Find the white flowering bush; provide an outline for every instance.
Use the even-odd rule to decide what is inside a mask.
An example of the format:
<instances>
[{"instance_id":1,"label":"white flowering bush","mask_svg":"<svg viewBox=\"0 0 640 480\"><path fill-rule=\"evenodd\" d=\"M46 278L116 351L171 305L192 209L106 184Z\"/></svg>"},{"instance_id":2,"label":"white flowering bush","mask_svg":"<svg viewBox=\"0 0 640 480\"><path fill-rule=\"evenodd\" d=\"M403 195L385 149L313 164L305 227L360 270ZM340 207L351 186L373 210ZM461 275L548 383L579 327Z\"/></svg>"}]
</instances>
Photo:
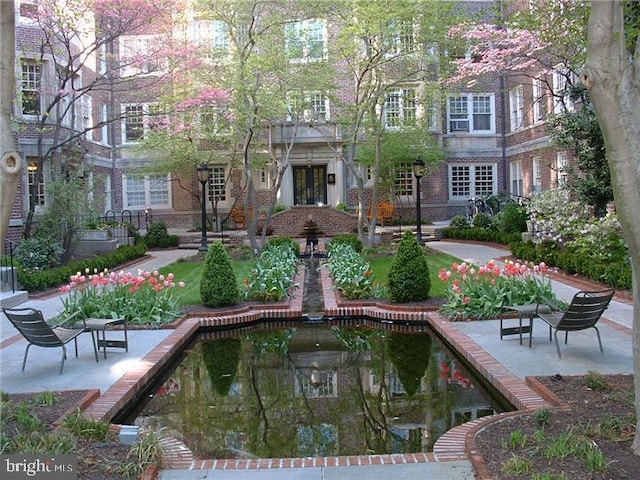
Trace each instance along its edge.
<instances>
[{"instance_id":1,"label":"white flowering bush","mask_svg":"<svg viewBox=\"0 0 640 480\"><path fill-rule=\"evenodd\" d=\"M582 230L589 219L588 206L570 198L568 190L564 189L552 189L537 194L532 197L527 209L535 231L536 238L543 241L551 241L562 244L572 240Z\"/></svg>"},{"instance_id":2,"label":"white flowering bush","mask_svg":"<svg viewBox=\"0 0 640 480\"><path fill-rule=\"evenodd\" d=\"M574 239L567 243L567 248L577 254L583 255L595 262L608 262L617 261L630 262L629 250L624 240L620 224L615 214L599 218L590 220L584 224L576 234Z\"/></svg>"}]
</instances>

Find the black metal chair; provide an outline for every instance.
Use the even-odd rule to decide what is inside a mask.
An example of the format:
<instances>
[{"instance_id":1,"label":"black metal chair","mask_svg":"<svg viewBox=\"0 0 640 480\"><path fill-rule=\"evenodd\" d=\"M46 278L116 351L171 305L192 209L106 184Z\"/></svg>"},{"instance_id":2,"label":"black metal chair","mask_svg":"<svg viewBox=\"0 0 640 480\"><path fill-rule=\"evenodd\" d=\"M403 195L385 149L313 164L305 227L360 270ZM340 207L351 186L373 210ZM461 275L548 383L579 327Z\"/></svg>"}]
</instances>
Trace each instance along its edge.
<instances>
[{"instance_id":1,"label":"black metal chair","mask_svg":"<svg viewBox=\"0 0 640 480\"><path fill-rule=\"evenodd\" d=\"M75 353L78 357L77 337L81 334L88 330L84 327L66 328L62 326L51 327L45 320L42 311L31 308L18 308L16 309L2 309L9 320L28 342L25 352L22 367L22 371L24 371L27 359L29 348L33 345L46 348L62 348L62 355L59 374L62 374L65 358L66 360L66 344L73 340L75 344ZM94 352L97 361L97 351L94 341Z\"/></svg>"},{"instance_id":2,"label":"black metal chair","mask_svg":"<svg viewBox=\"0 0 640 480\"><path fill-rule=\"evenodd\" d=\"M553 330L558 357L562 358L557 336L559 331L565 331L565 345L568 340L568 333L571 331L577 331L591 328L595 329L597 336L601 353L604 353L600 334L596 324L600 319L605 310L609 305L615 291L612 289L597 291L581 291L575 294L571 302L566 310L559 312L545 313L539 312L537 316L549 325L549 339L551 342L551 335Z\"/></svg>"}]
</instances>

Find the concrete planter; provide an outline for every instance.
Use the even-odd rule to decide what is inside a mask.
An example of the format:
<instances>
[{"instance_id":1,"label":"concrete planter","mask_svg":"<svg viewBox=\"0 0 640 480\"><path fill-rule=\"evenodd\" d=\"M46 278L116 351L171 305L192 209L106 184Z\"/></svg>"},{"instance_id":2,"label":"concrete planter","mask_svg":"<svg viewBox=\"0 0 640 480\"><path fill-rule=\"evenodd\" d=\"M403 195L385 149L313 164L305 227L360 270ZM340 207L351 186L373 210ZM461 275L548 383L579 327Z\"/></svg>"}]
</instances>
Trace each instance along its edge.
<instances>
[{"instance_id":1,"label":"concrete planter","mask_svg":"<svg viewBox=\"0 0 640 480\"><path fill-rule=\"evenodd\" d=\"M105 230L82 230L80 238L82 240L107 240L111 237L109 231Z\"/></svg>"}]
</instances>

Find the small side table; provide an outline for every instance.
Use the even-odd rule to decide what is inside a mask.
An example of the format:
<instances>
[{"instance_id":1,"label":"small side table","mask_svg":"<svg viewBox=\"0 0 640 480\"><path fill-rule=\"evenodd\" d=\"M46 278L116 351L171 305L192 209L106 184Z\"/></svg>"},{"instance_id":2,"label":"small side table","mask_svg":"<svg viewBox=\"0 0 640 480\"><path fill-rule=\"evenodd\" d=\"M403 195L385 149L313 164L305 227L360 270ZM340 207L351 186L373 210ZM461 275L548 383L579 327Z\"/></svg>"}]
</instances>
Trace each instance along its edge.
<instances>
[{"instance_id":1,"label":"small side table","mask_svg":"<svg viewBox=\"0 0 640 480\"><path fill-rule=\"evenodd\" d=\"M520 345L522 345L522 337L523 333L527 333L529 336L529 348L531 347L532 341L533 319L538 316L538 313L550 313L552 309L548 306L539 304L529 304L525 305L507 306L503 307L503 313L500 317L500 340L504 336L518 334ZM517 312L519 321L518 326L506 327L504 325L504 313L509 312L510 311ZM523 318L528 318L528 325L523 325Z\"/></svg>"},{"instance_id":2,"label":"small side table","mask_svg":"<svg viewBox=\"0 0 640 480\"><path fill-rule=\"evenodd\" d=\"M88 318L84 320L86 330L91 332L93 341L94 341L98 351L102 346L104 358L107 359L107 347L124 348L127 353L128 351L128 337L126 320L123 318L110 319ZM106 339L106 331L111 328L119 325L123 326L123 331L124 335L123 339ZM97 343L94 337L94 331L97 336ZM100 338L100 332L102 332L102 338Z\"/></svg>"}]
</instances>

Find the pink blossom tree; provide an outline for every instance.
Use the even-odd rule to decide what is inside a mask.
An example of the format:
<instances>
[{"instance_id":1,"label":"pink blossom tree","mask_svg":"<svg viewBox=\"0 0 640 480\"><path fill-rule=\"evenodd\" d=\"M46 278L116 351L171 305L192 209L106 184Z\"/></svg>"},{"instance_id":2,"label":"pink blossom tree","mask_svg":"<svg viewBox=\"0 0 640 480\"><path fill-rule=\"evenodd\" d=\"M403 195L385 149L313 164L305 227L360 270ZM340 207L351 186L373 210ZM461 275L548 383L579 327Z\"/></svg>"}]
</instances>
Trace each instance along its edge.
<instances>
[{"instance_id":1,"label":"pink blossom tree","mask_svg":"<svg viewBox=\"0 0 640 480\"><path fill-rule=\"evenodd\" d=\"M36 120L25 122L35 126L38 153L34 182L38 185L42 180L45 162L53 160L51 174L63 180L69 172L81 169L86 149L85 138L88 133L122 120L122 114L110 107L108 118L84 125L79 116L88 99L98 92L117 92L133 88L134 82L148 90L161 87L177 64L171 53L171 20L177 0L40 0L33 9L24 12L37 28L37 46L31 45L28 50L37 52L38 56L32 59L41 67L37 99ZM131 52L128 56L120 57L117 47L125 36L153 32L158 41L144 51ZM25 237L31 236L36 202L36 189L32 190L24 232ZM45 79L45 73L51 77Z\"/></svg>"}]
</instances>

